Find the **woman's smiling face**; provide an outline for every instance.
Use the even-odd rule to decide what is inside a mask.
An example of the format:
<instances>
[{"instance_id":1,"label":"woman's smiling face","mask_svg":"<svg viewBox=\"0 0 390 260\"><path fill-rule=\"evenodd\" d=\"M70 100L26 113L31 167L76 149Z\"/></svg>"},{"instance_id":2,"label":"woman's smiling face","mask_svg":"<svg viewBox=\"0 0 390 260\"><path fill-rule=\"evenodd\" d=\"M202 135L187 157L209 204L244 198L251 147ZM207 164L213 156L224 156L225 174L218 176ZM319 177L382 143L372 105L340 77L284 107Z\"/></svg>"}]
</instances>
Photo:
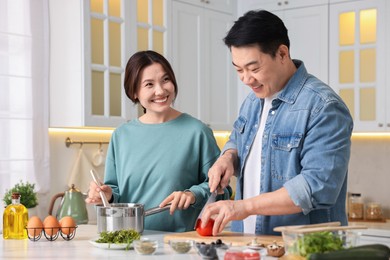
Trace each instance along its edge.
<instances>
[{"instance_id":1,"label":"woman's smiling face","mask_svg":"<svg viewBox=\"0 0 390 260\"><path fill-rule=\"evenodd\" d=\"M146 113L164 114L169 112L171 104L172 104L175 98L175 89L174 85L166 72L160 63L154 63L144 68L141 74L141 78L139 87L136 96L142 106L146 109Z\"/></svg>"}]
</instances>

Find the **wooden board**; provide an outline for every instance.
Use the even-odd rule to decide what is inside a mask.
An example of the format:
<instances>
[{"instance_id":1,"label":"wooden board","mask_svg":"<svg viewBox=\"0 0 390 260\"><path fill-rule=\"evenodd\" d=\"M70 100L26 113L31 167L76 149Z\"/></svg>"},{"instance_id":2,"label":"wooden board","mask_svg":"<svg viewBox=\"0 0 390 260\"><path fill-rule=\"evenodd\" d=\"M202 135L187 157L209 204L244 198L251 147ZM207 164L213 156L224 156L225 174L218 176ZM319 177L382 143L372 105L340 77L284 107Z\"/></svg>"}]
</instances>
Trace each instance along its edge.
<instances>
[{"instance_id":1,"label":"wooden board","mask_svg":"<svg viewBox=\"0 0 390 260\"><path fill-rule=\"evenodd\" d=\"M214 242L218 239L221 239L225 243L230 244L233 246L245 246L249 244L256 238L258 243L261 243L266 245L271 244L275 241L279 244L283 244L283 240L281 236L259 235L238 233L236 232L223 231L222 233L217 236L211 236L207 237L205 236L201 236L195 231L189 231L191 232L175 233L169 234L164 236L164 243L169 243L170 240L189 239L193 240L196 242L202 242L209 243Z\"/></svg>"}]
</instances>

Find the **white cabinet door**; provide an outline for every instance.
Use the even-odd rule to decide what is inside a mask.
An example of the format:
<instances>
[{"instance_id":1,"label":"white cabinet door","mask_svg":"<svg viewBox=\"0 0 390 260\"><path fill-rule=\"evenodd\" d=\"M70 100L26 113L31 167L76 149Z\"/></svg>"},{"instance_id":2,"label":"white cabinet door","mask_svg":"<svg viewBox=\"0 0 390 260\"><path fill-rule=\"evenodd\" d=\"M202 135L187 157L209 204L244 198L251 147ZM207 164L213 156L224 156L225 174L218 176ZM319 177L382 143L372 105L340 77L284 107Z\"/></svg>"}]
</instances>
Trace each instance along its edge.
<instances>
[{"instance_id":1,"label":"white cabinet door","mask_svg":"<svg viewBox=\"0 0 390 260\"><path fill-rule=\"evenodd\" d=\"M388 21L386 21L386 16L389 12L389 4L384 0L374 0L370 1L356 1L344 3L330 4L330 65L330 84L343 99L348 106L354 119L354 131L358 132L367 131L390 131L390 113L388 112L390 104L389 94L386 88L388 73L386 73L386 52L389 56L386 46L386 37L388 37Z\"/></svg>"},{"instance_id":2,"label":"white cabinet door","mask_svg":"<svg viewBox=\"0 0 390 260\"><path fill-rule=\"evenodd\" d=\"M293 59L298 59L303 61L308 72L328 84L328 6L323 5L321 6L317 6L293 9L284 11L282 20L283 20L288 30L288 34L290 39L290 54Z\"/></svg>"},{"instance_id":3,"label":"white cabinet door","mask_svg":"<svg viewBox=\"0 0 390 260\"><path fill-rule=\"evenodd\" d=\"M204 8L215 10L215 11L229 13L229 14L233 13L233 10L236 4L236 0L176 0L178 1L189 4L197 6Z\"/></svg>"},{"instance_id":4,"label":"white cabinet door","mask_svg":"<svg viewBox=\"0 0 390 260\"><path fill-rule=\"evenodd\" d=\"M274 12L276 11L280 11L288 9L300 8L321 5L327 5L329 0L246 0L244 1L239 1L238 12L239 16L250 10L264 9L265 10Z\"/></svg>"},{"instance_id":5,"label":"white cabinet door","mask_svg":"<svg viewBox=\"0 0 390 260\"><path fill-rule=\"evenodd\" d=\"M206 123L214 130L231 130L233 122L237 114L236 101L235 73L232 67L229 49L223 44L223 38L232 24L232 16L205 8L197 7L176 1L172 1L172 63L178 81L179 89L178 95L175 105L180 111L188 113Z\"/></svg>"},{"instance_id":6,"label":"white cabinet door","mask_svg":"<svg viewBox=\"0 0 390 260\"><path fill-rule=\"evenodd\" d=\"M51 1L49 6L50 10L50 39L51 43L50 54L50 127L82 127L86 126L101 127L115 127L136 115L136 109L132 107L123 90L124 70L130 45L127 36L130 30L129 25L126 21L130 16L128 10L132 9L125 6L125 0L114 6L107 0L101 1L101 7L98 11L92 10L94 7L89 0L69 0L67 1ZM98 52L97 56L102 57L100 61L94 61L94 55ZM90 39L97 35L98 40Z\"/></svg>"}]
</instances>

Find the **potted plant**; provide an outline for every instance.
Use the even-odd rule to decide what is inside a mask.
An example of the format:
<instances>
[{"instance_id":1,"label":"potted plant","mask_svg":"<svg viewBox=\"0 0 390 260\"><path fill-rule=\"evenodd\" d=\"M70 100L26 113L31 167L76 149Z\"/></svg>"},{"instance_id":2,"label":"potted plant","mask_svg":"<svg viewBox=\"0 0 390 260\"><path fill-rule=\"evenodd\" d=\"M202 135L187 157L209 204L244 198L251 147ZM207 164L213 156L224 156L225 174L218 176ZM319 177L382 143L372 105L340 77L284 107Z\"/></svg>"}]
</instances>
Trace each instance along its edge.
<instances>
[{"instance_id":1,"label":"potted plant","mask_svg":"<svg viewBox=\"0 0 390 260\"><path fill-rule=\"evenodd\" d=\"M16 184L12 189L6 190L3 200L6 205L6 206L11 204L12 200L11 196L13 192L19 192L21 196L20 199L20 203L24 205L27 208L33 208L37 206L38 204L37 194L34 189L36 184L32 184L28 182L24 183L21 179L20 182Z\"/></svg>"}]
</instances>

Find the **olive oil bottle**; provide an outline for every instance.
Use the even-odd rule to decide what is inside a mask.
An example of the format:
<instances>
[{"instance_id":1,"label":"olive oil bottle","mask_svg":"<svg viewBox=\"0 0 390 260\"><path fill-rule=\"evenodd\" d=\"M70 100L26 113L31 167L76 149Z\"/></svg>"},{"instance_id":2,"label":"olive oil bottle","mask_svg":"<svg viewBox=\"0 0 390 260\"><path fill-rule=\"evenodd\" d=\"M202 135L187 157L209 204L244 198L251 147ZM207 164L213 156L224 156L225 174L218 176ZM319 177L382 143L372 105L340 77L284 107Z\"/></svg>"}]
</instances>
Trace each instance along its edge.
<instances>
[{"instance_id":1,"label":"olive oil bottle","mask_svg":"<svg viewBox=\"0 0 390 260\"><path fill-rule=\"evenodd\" d=\"M26 207L20 203L20 193L14 192L12 195L12 203L5 208L3 216L3 239L24 239L28 238L26 227L28 220L28 211Z\"/></svg>"}]
</instances>

